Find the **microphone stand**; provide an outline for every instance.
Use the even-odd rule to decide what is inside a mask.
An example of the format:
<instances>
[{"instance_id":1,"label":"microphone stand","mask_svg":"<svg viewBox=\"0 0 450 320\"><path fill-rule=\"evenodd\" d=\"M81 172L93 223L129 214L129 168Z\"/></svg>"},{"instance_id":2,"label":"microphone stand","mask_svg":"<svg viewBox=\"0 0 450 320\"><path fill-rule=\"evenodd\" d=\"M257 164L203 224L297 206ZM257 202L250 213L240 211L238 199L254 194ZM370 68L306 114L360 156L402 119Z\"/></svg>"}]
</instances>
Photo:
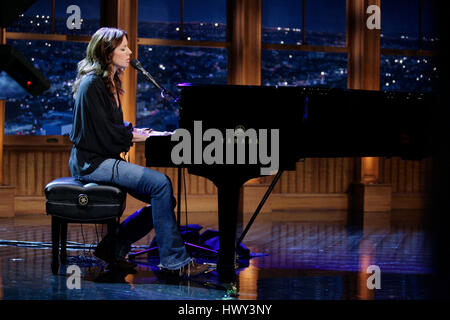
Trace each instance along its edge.
<instances>
[{"instance_id":1,"label":"microphone stand","mask_svg":"<svg viewBox=\"0 0 450 320\"><path fill-rule=\"evenodd\" d=\"M161 91L161 95L164 99L166 94L168 96L170 97L181 107L178 103L179 101L179 97L174 96L172 93L157 82L154 79L145 69L141 68L138 69L153 83L153 85Z\"/></svg>"},{"instance_id":2,"label":"microphone stand","mask_svg":"<svg viewBox=\"0 0 450 320\"><path fill-rule=\"evenodd\" d=\"M182 107L179 103L180 98L173 95L170 91L166 89L155 80L146 70L141 67L136 68L141 71L153 84L157 88L161 91L161 95L164 99L166 94L174 100L177 104L181 111ZM181 212L181 185L182 167L178 165L178 172L177 183L178 181L177 190L177 221L178 227L180 230ZM186 246L194 249L201 250L205 251L209 256L212 254L217 255L218 251L203 247L193 244L186 242L184 242ZM153 247L148 249L128 254L128 259L133 259L137 256L154 251L158 247ZM188 231L188 227L186 226L186 227Z\"/></svg>"}]
</instances>

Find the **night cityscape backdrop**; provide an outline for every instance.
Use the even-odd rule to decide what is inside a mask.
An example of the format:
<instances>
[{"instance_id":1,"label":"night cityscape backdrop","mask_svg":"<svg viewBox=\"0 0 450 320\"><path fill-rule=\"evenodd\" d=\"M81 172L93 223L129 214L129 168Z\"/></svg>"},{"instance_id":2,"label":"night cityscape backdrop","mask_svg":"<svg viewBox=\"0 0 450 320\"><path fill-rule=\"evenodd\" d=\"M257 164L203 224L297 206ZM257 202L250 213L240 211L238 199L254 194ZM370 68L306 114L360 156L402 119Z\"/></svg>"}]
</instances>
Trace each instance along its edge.
<instances>
[{"instance_id":1,"label":"night cityscape backdrop","mask_svg":"<svg viewBox=\"0 0 450 320\"><path fill-rule=\"evenodd\" d=\"M73 100L71 90L76 74L77 63L84 58L87 43L8 39L7 43L13 45L51 81L51 88L40 96L11 99L6 99L5 134L60 135L68 134L71 129ZM155 46L139 45L138 57L147 71L174 94L179 92L176 84L181 82L225 84L227 80L227 49ZM262 50L262 85L347 87L347 53L305 52L281 50ZM421 57L382 55L381 60L381 90L430 92L438 89L438 67L435 57ZM345 0L308 1L306 6L305 35L306 43L312 45L345 46ZM418 43L418 11L417 0L382 1L382 48L409 49L416 50ZM277 1L273 0L263 0L263 23L262 38L264 43L302 44L302 5L300 0ZM184 33L186 40L226 41L226 0L213 1L185 0ZM138 37L150 38L179 39L180 15L179 0L153 1L140 0L139 6ZM139 73L137 96L137 126L153 128L157 130L174 130L177 126L177 106L161 97L159 92ZM55 10L55 33L91 35L99 28L99 1L89 1L57 0ZM39 0L6 30L11 32L51 33L51 0ZM437 1L423 1L423 16L422 41L423 49L437 49L439 38L433 19ZM83 22L80 30L68 30L66 26L66 8L72 4L80 5Z\"/></svg>"}]
</instances>

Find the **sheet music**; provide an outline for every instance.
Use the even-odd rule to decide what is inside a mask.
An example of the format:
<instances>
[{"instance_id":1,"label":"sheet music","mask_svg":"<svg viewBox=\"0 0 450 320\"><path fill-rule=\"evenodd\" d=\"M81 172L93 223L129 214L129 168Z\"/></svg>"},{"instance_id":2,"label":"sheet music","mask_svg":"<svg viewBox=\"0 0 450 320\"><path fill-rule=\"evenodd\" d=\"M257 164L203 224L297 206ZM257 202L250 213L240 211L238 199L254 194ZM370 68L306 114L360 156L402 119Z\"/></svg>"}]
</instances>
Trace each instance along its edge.
<instances>
[{"instance_id":1,"label":"sheet music","mask_svg":"<svg viewBox=\"0 0 450 320\"><path fill-rule=\"evenodd\" d=\"M174 131L158 131L148 128L133 128L133 132L145 135L148 137L155 136L167 136L172 135L176 132Z\"/></svg>"},{"instance_id":2,"label":"sheet music","mask_svg":"<svg viewBox=\"0 0 450 320\"><path fill-rule=\"evenodd\" d=\"M176 132L172 131L157 131L153 130L148 133L149 138L151 136L165 136L172 135Z\"/></svg>"}]
</instances>

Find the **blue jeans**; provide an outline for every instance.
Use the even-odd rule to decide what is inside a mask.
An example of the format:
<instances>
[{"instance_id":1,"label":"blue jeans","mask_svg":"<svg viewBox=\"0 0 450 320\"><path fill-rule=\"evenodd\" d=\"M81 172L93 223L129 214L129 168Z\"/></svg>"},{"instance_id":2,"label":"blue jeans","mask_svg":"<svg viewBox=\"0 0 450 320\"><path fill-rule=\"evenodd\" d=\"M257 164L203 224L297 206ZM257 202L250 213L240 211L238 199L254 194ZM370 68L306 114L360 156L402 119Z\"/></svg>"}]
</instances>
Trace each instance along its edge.
<instances>
[{"instance_id":1,"label":"blue jeans","mask_svg":"<svg viewBox=\"0 0 450 320\"><path fill-rule=\"evenodd\" d=\"M170 179L164 174L157 171L120 160L112 159L106 159L90 174L78 178L83 181L99 183L110 183L116 185L137 199L151 205L140 209L123 221L117 229L117 257L124 257L130 249L132 244L143 237L154 228L156 241L158 246L161 267L173 270L178 269L192 260L187 252L176 221L174 212L175 200Z\"/></svg>"}]
</instances>

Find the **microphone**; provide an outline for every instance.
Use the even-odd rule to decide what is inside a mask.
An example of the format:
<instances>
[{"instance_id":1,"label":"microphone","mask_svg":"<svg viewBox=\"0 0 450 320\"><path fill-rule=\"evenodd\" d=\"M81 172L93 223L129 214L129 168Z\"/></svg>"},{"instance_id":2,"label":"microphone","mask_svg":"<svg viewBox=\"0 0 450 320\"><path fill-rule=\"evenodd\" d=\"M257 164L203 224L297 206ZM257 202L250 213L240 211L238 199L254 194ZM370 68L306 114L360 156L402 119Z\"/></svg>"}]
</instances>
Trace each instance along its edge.
<instances>
[{"instance_id":1,"label":"microphone","mask_svg":"<svg viewBox=\"0 0 450 320\"><path fill-rule=\"evenodd\" d=\"M161 96L164 98L166 94L175 99L176 103L178 100L178 98L174 97L170 92L161 85L144 69L141 64L137 59L133 58L132 60L131 58L130 64L137 70L141 71L153 84L153 85L161 91Z\"/></svg>"}]
</instances>

